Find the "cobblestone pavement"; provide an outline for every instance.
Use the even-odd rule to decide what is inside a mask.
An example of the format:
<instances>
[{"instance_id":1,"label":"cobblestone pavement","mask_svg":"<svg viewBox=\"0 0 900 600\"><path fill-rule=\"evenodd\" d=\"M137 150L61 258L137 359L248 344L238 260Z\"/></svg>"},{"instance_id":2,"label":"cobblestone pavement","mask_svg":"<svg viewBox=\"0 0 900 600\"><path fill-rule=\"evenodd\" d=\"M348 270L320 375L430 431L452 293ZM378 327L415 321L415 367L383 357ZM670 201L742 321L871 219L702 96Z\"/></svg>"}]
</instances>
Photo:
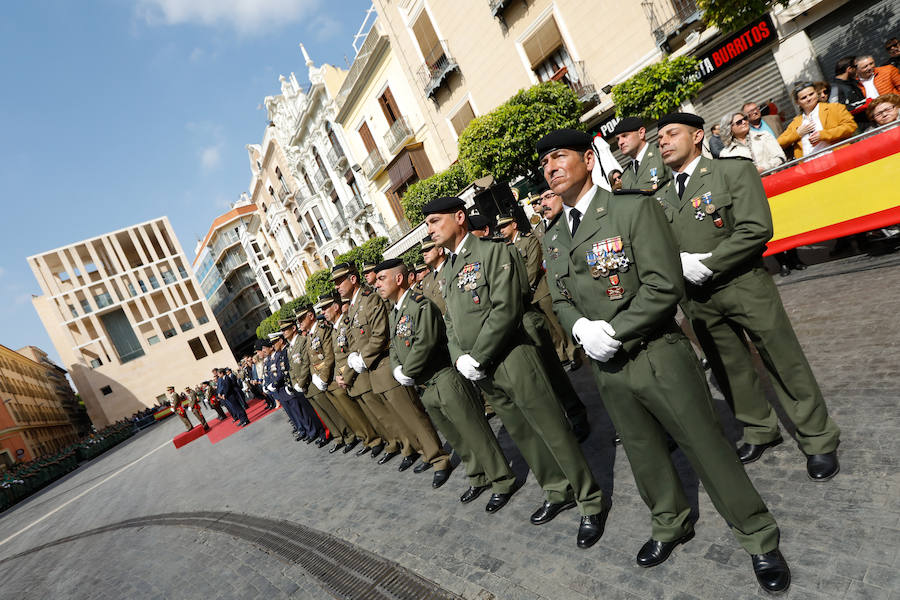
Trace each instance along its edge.
<instances>
[{"instance_id":1,"label":"cobblestone pavement","mask_svg":"<svg viewBox=\"0 0 900 600\"><path fill-rule=\"evenodd\" d=\"M636 490L624 453L612 445L612 431L585 368L572 375L590 408L595 430L584 446L602 488L612 494L613 506L602 541L587 552L576 548L577 515L572 511L537 529L527 520L542 498L532 477L500 513L485 515L482 499L465 506L457 501L467 482L460 468L440 490L431 490L431 474L397 473L397 460L378 467L366 456L331 454L291 440L283 414L260 421L214 446L202 439L176 451L169 441L182 427L173 419L152 427L0 516L0 598L332 598L309 573L225 533L177 527L153 527L118 530L77 539L13 559L7 558L54 540L131 518L162 513L221 510L295 522L338 537L395 562L469 600L667 599L760 598L747 555L737 545L679 453L675 454L699 514L696 538L659 567L646 570L635 566L634 555L649 534L649 515ZM782 444L747 469L782 528L782 549L794 571L790 599L845 598L900 599L900 424L898 420L900 369L900 257L890 255L876 258L856 257L815 266L778 281L783 298L837 423L842 429L841 472L831 483L813 483L805 476L805 461L795 444ZM522 478L525 473L520 457L502 429L499 437ZM737 438L735 425L721 399L717 404L730 437Z\"/></svg>"}]
</instances>

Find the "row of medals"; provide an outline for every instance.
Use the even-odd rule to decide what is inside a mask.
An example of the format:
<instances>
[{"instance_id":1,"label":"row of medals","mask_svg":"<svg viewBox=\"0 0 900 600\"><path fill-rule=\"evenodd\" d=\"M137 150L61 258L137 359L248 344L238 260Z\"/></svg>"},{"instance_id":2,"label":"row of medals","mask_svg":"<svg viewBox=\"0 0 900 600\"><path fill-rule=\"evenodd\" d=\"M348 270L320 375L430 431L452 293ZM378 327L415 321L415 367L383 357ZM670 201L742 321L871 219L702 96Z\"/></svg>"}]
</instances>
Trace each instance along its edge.
<instances>
[{"instance_id":1,"label":"row of medals","mask_svg":"<svg viewBox=\"0 0 900 600\"><path fill-rule=\"evenodd\" d=\"M618 272L624 273L628 271L630 262L621 249L613 250L601 248L605 243L594 244L592 250L586 252L587 262L590 268L591 275L596 279L608 277L610 286L605 292L609 300L620 300L624 295L624 289L619 285L620 281Z\"/></svg>"},{"instance_id":2,"label":"row of medals","mask_svg":"<svg viewBox=\"0 0 900 600\"><path fill-rule=\"evenodd\" d=\"M457 285L460 290L471 291L473 303L480 304L480 299L475 289L477 285L477 280L481 278L482 274L480 267L480 263L476 262L467 264L459 271Z\"/></svg>"},{"instance_id":3,"label":"row of medals","mask_svg":"<svg viewBox=\"0 0 900 600\"><path fill-rule=\"evenodd\" d=\"M711 202L711 192L707 192L701 196L691 199L692 207L696 209L694 217L699 221L703 221L706 215L710 215L713 219L714 225L718 228L724 227L724 222L717 210L716 205Z\"/></svg>"}]
</instances>

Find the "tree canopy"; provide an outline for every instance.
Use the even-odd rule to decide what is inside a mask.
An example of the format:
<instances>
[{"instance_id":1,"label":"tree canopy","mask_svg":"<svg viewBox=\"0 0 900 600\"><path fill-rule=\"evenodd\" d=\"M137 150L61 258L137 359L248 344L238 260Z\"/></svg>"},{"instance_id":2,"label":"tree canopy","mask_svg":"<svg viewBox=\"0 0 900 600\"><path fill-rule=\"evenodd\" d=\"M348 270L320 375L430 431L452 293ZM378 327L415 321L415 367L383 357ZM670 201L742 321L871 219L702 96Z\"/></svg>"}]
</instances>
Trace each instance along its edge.
<instances>
[{"instance_id":1,"label":"tree canopy","mask_svg":"<svg viewBox=\"0 0 900 600\"><path fill-rule=\"evenodd\" d=\"M787 6L790 0L697 0L697 5L704 13L704 21L709 25L717 27L725 33L739 29L770 10L775 5Z\"/></svg>"},{"instance_id":2,"label":"tree canopy","mask_svg":"<svg viewBox=\"0 0 900 600\"><path fill-rule=\"evenodd\" d=\"M279 330L279 320L285 318L294 313L298 306L309 304L313 302L307 295L303 295L286 303L274 313L262 321L255 332L258 339L266 339L268 335Z\"/></svg>"},{"instance_id":3,"label":"tree canopy","mask_svg":"<svg viewBox=\"0 0 900 600\"><path fill-rule=\"evenodd\" d=\"M703 85L697 77L698 60L691 56L682 56L672 59L666 57L662 61L649 65L627 80L613 87L612 95L616 108L616 115L620 117L627 116L636 116L648 119L656 119L679 108L683 103L693 97Z\"/></svg>"},{"instance_id":4,"label":"tree canopy","mask_svg":"<svg viewBox=\"0 0 900 600\"><path fill-rule=\"evenodd\" d=\"M455 196L469 184L464 169L460 162L456 162L445 170L409 186L401 201L405 215L410 224L419 224L423 219L421 208L433 199L443 196Z\"/></svg>"}]
</instances>

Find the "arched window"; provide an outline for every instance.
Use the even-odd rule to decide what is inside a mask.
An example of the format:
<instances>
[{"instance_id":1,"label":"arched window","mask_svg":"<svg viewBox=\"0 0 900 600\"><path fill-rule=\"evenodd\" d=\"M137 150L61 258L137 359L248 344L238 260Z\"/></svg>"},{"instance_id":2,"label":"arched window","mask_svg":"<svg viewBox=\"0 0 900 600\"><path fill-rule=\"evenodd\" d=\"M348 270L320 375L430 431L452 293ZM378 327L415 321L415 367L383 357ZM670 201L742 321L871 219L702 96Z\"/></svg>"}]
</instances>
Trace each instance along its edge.
<instances>
[{"instance_id":1,"label":"arched window","mask_svg":"<svg viewBox=\"0 0 900 600\"><path fill-rule=\"evenodd\" d=\"M369 239L373 239L373 238L377 237L377 235L373 227L368 221L365 225L366 234L367 234Z\"/></svg>"}]
</instances>

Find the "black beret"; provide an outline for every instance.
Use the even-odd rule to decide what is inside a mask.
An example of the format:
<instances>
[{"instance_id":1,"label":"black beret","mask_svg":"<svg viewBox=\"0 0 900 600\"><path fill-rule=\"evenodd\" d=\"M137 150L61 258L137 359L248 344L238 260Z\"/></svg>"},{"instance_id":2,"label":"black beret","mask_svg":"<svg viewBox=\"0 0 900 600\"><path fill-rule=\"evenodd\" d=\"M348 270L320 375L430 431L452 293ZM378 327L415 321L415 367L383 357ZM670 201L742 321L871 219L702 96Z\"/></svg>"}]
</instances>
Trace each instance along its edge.
<instances>
[{"instance_id":1,"label":"black beret","mask_svg":"<svg viewBox=\"0 0 900 600\"><path fill-rule=\"evenodd\" d=\"M357 271L355 266L345 262L346 263L341 263L335 264L333 268L332 267L331 280L335 281L340 278L351 274L356 274Z\"/></svg>"},{"instance_id":2,"label":"black beret","mask_svg":"<svg viewBox=\"0 0 900 600\"><path fill-rule=\"evenodd\" d=\"M480 230L485 228L489 226L490 222L487 218L480 214L472 214L468 216L468 220L470 229L476 230Z\"/></svg>"},{"instance_id":3,"label":"black beret","mask_svg":"<svg viewBox=\"0 0 900 600\"><path fill-rule=\"evenodd\" d=\"M272 347L272 341L268 339L264 340L261 340L261 345L264 347Z\"/></svg>"},{"instance_id":4,"label":"black beret","mask_svg":"<svg viewBox=\"0 0 900 600\"><path fill-rule=\"evenodd\" d=\"M592 139L590 135L584 132L571 129L559 129L549 133L541 138L536 145L536 149L539 159L552 151L560 149L569 149L578 151L582 151L590 149L592 144Z\"/></svg>"},{"instance_id":5,"label":"black beret","mask_svg":"<svg viewBox=\"0 0 900 600\"><path fill-rule=\"evenodd\" d=\"M375 264L374 271L377 273L384 270L392 269L404 264L404 261L400 258L390 258L392 259L387 259L376 265Z\"/></svg>"},{"instance_id":6,"label":"black beret","mask_svg":"<svg viewBox=\"0 0 900 600\"><path fill-rule=\"evenodd\" d=\"M423 206L422 211L423 215L427 216L431 214L454 213L459 210L464 210L465 206L465 202L461 198L450 196L436 198Z\"/></svg>"},{"instance_id":7,"label":"black beret","mask_svg":"<svg viewBox=\"0 0 900 600\"><path fill-rule=\"evenodd\" d=\"M657 128L660 129L669 124L683 124L698 129L702 129L704 125L704 119L697 115L691 113L677 112L670 113L660 118L657 124Z\"/></svg>"},{"instance_id":8,"label":"black beret","mask_svg":"<svg viewBox=\"0 0 900 600\"><path fill-rule=\"evenodd\" d=\"M613 136L623 133L638 131L640 128L645 127L643 120L638 117L625 117L618 122L612 132Z\"/></svg>"}]
</instances>

